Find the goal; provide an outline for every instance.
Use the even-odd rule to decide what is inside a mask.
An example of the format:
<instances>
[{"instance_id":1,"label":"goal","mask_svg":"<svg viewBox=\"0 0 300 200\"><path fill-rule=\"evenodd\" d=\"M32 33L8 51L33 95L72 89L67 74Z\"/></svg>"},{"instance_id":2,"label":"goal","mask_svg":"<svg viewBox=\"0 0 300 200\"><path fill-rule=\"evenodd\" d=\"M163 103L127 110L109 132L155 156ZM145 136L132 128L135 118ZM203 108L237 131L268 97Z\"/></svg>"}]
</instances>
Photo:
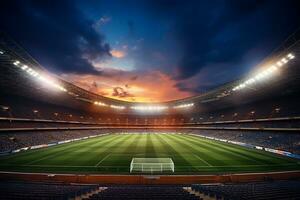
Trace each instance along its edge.
<instances>
[{"instance_id":1,"label":"goal","mask_svg":"<svg viewBox=\"0 0 300 200\"><path fill-rule=\"evenodd\" d=\"M132 160L130 166L130 173L137 172L153 173L156 172L174 172L174 163L172 159L170 158L132 158Z\"/></svg>"}]
</instances>

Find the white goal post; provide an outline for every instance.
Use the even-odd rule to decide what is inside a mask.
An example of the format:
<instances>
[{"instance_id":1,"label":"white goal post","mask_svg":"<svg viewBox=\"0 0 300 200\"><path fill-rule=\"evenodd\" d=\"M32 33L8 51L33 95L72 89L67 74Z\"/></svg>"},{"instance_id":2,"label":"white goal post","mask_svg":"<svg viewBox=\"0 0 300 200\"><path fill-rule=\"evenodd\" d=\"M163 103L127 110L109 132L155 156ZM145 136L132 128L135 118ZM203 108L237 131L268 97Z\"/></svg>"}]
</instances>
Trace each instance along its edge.
<instances>
[{"instance_id":1,"label":"white goal post","mask_svg":"<svg viewBox=\"0 0 300 200\"><path fill-rule=\"evenodd\" d=\"M130 166L130 173L137 172L144 172L148 173L159 172L174 172L174 163L172 159L170 158L132 158L132 160Z\"/></svg>"}]
</instances>

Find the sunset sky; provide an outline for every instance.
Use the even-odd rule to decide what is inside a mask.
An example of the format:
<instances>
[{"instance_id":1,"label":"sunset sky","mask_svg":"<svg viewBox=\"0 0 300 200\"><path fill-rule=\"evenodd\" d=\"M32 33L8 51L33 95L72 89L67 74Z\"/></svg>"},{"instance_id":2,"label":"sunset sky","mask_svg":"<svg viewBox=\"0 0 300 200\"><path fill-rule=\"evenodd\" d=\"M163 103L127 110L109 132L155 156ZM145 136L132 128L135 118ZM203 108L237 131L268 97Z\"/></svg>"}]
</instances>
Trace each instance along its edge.
<instances>
[{"instance_id":1,"label":"sunset sky","mask_svg":"<svg viewBox=\"0 0 300 200\"><path fill-rule=\"evenodd\" d=\"M27 0L17 1L7 1L3 0L0 7L1 29L17 41L46 69L85 89L101 95L128 101L148 101L152 102L173 100L187 97L203 93L222 84L236 79L248 72L275 49L292 33L300 27L299 4L295 1L282 1L266 0L262 1L246 0L189 1L177 0L128 1L122 0L92 1L31 1Z\"/></svg>"}]
</instances>

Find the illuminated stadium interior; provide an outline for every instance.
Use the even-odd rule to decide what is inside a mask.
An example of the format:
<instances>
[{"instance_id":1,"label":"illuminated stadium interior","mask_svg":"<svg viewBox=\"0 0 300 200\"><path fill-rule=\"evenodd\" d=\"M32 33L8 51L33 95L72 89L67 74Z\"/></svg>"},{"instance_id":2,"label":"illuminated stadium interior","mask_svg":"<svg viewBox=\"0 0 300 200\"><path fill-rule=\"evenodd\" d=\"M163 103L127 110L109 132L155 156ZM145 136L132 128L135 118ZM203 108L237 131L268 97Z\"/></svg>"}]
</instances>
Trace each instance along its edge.
<instances>
[{"instance_id":1,"label":"illuminated stadium interior","mask_svg":"<svg viewBox=\"0 0 300 200\"><path fill-rule=\"evenodd\" d=\"M0 31L0 199L175 199L229 200L242 199L299 199L300 173L300 70L299 66L300 48L300 33L299 28L280 41L278 48L268 49L268 54L255 52L256 59L246 73L228 73L231 79L213 84L197 93L189 87L195 84L194 80L179 88L179 78L172 78L178 90L171 98L168 90L165 96L140 97L129 92L136 91L130 86L120 89L123 93L119 95L119 86L112 87L112 93L105 93L101 90L91 90L83 81L86 74L58 73L41 63L49 57L41 57L25 45L28 41L17 37L9 30ZM148 86L146 72L137 71L145 83L133 87L143 87L146 92L158 86L157 93L163 93L165 85L153 79L153 86ZM92 84L95 89L104 76L103 82L114 78L117 68L113 68L109 76L105 70L94 72L91 76L100 76ZM111 50L111 56L119 59L130 55L129 51ZM96 24L101 27L115 19L103 15ZM118 69L121 77L129 71ZM161 55L156 55L157 60L164 61ZM131 77L132 82L136 81L137 77ZM193 78L203 84L202 79Z\"/></svg>"}]
</instances>

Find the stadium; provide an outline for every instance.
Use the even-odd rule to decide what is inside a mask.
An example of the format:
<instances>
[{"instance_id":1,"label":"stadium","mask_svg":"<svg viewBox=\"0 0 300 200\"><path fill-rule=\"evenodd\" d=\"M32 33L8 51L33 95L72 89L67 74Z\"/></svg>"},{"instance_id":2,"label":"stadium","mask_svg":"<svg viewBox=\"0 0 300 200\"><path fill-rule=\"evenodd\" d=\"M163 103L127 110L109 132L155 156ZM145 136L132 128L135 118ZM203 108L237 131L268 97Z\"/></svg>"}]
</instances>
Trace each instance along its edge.
<instances>
[{"instance_id":1,"label":"stadium","mask_svg":"<svg viewBox=\"0 0 300 200\"><path fill-rule=\"evenodd\" d=\"M190 199L215 200L254 199L300 199L300 106L300 70L299 66L300 48L300 31L298 30L281 43L280 47L264 58L247 73L199 94L174 100L150 102L129 101L113 98L90 91L48 70L18 42L6 32L0 32L0 199Z\"/></svg>"}]
</instances>

